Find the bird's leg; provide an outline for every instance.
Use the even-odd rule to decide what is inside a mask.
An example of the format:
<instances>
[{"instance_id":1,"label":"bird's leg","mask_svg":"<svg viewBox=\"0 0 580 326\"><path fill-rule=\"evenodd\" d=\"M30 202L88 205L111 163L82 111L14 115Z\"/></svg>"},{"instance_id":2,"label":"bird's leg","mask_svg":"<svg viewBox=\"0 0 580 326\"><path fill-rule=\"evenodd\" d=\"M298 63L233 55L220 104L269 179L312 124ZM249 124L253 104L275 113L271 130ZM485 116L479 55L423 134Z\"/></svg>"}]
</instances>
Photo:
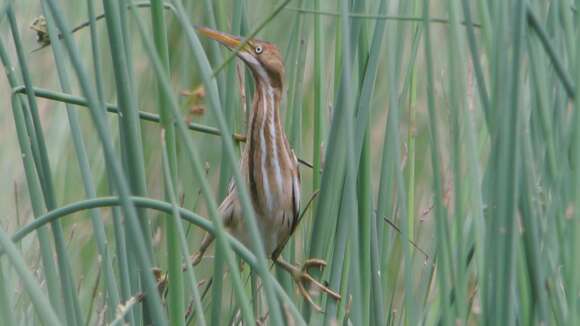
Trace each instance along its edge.
<instances>
[{"instance_id":1,"label":"bird's leg","mask_svg":"<svg viewBox=\"0 0 580 326\"><path fill-rule=\"evenodd\" d=\"M326 286L313 278L307 271L311 268L316 268L323 269L326 265L326 261L319 259L309 259L305 261L301 268L293 265L287 262L280 256L276 259L276 263L285 270L290 273L296 283L301 294L317 311L322 312L322 308L314 302L308 291L308 289L311 285L315 287L320 291L325 293L336 300L340 300L341 298L340 294L330 289Z\"/></svg>"},{"instance_id":2,"label":"bird's leg","mask_svg":"<svg viewBox=\"0 0 580 326\"><path fill-rule=\"evenodd\" d=\"M213 241L214 239L213 235L211 233L207 233L204 237L201 244L200 248L196 254L192 256L191 261L192 266L196 266L200 262L204 255L207 250Z\"/></svg>"}]
</instances>

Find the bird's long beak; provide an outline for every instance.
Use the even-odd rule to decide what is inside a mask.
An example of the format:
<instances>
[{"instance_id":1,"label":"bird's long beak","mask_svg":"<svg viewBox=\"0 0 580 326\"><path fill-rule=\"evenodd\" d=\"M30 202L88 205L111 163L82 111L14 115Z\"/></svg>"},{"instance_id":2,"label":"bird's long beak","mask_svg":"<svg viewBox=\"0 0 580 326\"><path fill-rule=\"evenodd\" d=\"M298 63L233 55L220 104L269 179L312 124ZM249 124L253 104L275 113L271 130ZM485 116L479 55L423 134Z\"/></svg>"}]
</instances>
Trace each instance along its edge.
<instances>
[{"instance_id":1,"label":"bird's long beak","mask_svg":"<svg viewBox=\"0 0 580 326\"><path fill-rule=\"evenodd\" d=\"M206 36L223 44L231 49L235 49L240 46L241 42L241 38L227 33L217 31L206 27L200 26L201 27L196 27L197 31Z\"/></svg>"}]
</instances>

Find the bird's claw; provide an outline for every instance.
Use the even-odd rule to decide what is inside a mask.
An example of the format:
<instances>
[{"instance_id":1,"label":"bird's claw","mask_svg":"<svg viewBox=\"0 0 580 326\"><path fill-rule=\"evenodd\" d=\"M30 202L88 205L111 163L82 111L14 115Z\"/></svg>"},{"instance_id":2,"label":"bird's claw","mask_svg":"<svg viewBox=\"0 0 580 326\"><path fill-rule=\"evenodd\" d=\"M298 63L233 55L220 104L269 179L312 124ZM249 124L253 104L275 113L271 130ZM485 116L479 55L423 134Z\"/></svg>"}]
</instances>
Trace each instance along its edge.
<instances>
[{"instance_id":1,"label":"bird's claw","mask_svg":"<svg viewBox=\"0 0 580 326\"><path fill-rule=\"evenodd\" d=\"M191 256L191 266L195 267L196 266L200 263L203 257L203 253L199 252L194 255Z\"/></svg>"},{"instance_id":2,"label":"bird's claw","mask_svg":"<svg viewBox=\"0 0 580 326\"><path fill-rule=\"evenodd\" d=\"M336 300L340 300L341 298L340 294L332 290L311 276L308 271L313 268L317 268L321 271L327 265L325 261L321 259L309 259L305 261L300 269L296 268L292 274L292 276L298 287L300 294L319 312L323 312L322 308L315 303L307 289L311 288L315 288L319 291L325 293Z\"/></svg>"},{"instance_id":3,"label":"bird's claw","mask_svg":"<svg viewBox=\"0 0 580 326\"><path fill-rule=\"evenodd\" d=\"M308 259L303 263L302 267L302 271L306 271L311 268L317 268L322 271L326 266L327 264L325 260L314 258L310 258L312 259Z\"/></svg>"}]
</instances>

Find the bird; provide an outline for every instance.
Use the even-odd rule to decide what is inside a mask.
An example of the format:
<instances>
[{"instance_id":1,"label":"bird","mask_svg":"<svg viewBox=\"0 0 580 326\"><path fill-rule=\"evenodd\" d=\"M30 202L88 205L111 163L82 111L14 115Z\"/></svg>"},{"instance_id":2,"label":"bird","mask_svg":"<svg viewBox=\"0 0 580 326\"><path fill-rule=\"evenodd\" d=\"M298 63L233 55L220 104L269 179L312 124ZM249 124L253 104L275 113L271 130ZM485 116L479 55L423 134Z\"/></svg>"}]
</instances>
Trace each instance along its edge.
<instances>
[{"instance_id":1,"label":"bird","mask_svg":"<svg viewBox=\"0 0 580 326\"><path fill-rule=\"evenodd\" d=\"M301 181L297 157L290 146L281 121L280 108L284 90L284 65L281 53L274 43L252 38L246 42L242 42L242 37L233 35L202 26L196 26L196 30L201 34L220 43L235 52L252 73L255 86L252 109L246 134L246 142L240 161L240 171L246 186L249 191L266 254L280 267L290 273L303 297L318 311L323 310L314 302L307 289L311 286L335 299L340 301L340 295L312 277L307 271L311 268L323 268L327 265L324 260L314 258L306 260L301 268L284 260L280 254L299 223ZM227 194L218 209L226 230L248 248L252 248L252 239L245 222L236 184L232 181L229 185ZM214 239L208 232L203 239L199 250L192 258L192 265L197 265Z\"/></svg>"}]
</instances>

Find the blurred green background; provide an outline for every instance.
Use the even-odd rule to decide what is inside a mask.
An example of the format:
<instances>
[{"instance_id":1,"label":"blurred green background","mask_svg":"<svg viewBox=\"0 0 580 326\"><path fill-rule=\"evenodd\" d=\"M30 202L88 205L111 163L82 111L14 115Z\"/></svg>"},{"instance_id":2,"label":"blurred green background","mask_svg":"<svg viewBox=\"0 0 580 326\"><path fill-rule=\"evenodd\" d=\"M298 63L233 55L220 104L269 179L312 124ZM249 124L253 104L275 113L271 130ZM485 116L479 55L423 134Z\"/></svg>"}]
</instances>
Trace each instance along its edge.
<instances>
[{"instance_id":1,"label":"blurred green background","mask_svg":"<svg viewBox=\"0 0 580 326\"><path fill-rule=\"evenodd\" d=\"M283 53L286 67L285 96L281 109L288 138L297 156L324 172L301 165L303 208L314 192L320 191L283 255L298 265L311 256L328 261L326 271L313 273L343 295L339 303L320 295L316 300L325 311L319 314L301 299L287 274L270 269L302 317L292 316L286 302L281 317L289 324L490 324L576 324L580 315L579 269L580 139L580 105L574 99L580 74L578 16L573 1L471 0L410 1L355 0L333 1L188 0L167 2L162 27L151 22L154 14L147 2L135 2L140 8L128 9L132 1L50 1L71 28L89 21L88 2L99 16L106 4L116 7L120 25L108 19L96 20L93 39L88 26L71 34L93 91L109 104L123 103L119 90L125 89L132 100L129 109L171 116L170 102L159 85L167 86L183 120L221 129L216 110L221 110L229 132L244 134L253 86L249 73L239 60L224 62L232 53L200 36L201 48L183 26L203 25L245 36L258 32L255 37L275 43ZM259 278L245 265L240 272L229 270L224 247L194 270L205 314L189 314L193 281L187 273L175 282L169 277L169 295L161 300L162 317L149 306L138 303L122 311L107 306L112 294L105 283L94 227L86 210L61 220L65 250L56 246L49 251L69 258L77 312L51 300L56 317L69 324L98 324L125 321L132 324L169 320L171 324L234 324L259 320L268 324L279 322ZM117 114L106 114L110 136L134 194L141 180L145 186L143 196L171 202L207 218L211 213L200 177L192 166L197 159L210 184L212 196L219 205L233 172L230 163L243 147L235 141L234 158L220 136L192 130L187 134L199 157L194 159L180 131L169 131L170 157L175 194L167 192L160 124L144 121L135 125L143 156L127 151L135 148ZM74 140L82 136L97 197L110 196L110 158L104 157L98 128L86 107L70 107L78 113L79 135L73 135L64 102L35 96L45 145L33 136L23 141L46 148L54 187L50 190L41 172L42 155L33 158L44 198L53 193L57 208L87 198ZM61 39L62 66L55 62L52 43L43 48L30 24L46 14L40 1L0 2L0 39L12 65L3 67L22 84L25 63L33 86L62 93L59 71L70 79L70 94L87 98ZM0 227L9 236L33 220L35 215L13 114L12 87L6 78L0 78L0 178L5 186L0 187ZM151 265L166 270L182 266L177 229L171 225L171 214L139 210L140 221L150 221ZM50 323L48 316L30 314L38 304L31 301L9 259L1 257L0 306L18 324ZM123 277L122 246L110 207L97 209L106 231L113 274L122 302L141 291L139 268L132 270L130 286ZM53 298L43 267L38 239L35 232L16 245L44 295ZM201 229L184 222L190 256L198 247L203 233ZM153 52L160 54L168 79L162 80L154 68ZM223 286L203 292L210 277L223 279ZM129 263L137 266L141 258L130 250L132 241L127 238ZM12 17L23 44L17 44L8 18ZM124 37L124 48L110 39L115 32ZM238 273L244 290L237 289L231 273ZM127 73L126 85L117 84L120 70ZM14 97L29 107L30 101L22 93ZM239 294L244 291L250 310L245 310ZM18 60L17 49L21 50L26 62ZM123 59L126 65L117 67L114 60ZM158 51L148 51L144 39ZM54 287L65 288L62 278Z\"/></svg>"}]
</instances>

